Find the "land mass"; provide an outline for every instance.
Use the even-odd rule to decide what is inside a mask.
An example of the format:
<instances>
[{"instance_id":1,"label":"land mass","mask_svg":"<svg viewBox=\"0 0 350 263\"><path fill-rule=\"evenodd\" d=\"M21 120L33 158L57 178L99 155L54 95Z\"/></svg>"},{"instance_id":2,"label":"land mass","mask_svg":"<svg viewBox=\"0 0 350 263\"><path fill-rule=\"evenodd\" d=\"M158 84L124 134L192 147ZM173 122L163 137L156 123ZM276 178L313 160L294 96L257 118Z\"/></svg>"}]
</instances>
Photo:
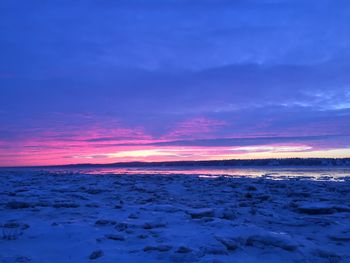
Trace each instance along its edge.
<instances>
[{"instance_id":1,"label":"land mass","mask_svg":"<svg viewBox=\"0 0 350 263\"><path fill-rule=\"evenodd\" d=\"M95 164L91 163L83 164L54 165L50 166L30 166L33 168L48 168L52 167L63 168L85 168L108 167L194 167L192 166L201 167L221 166L228 167L240 167L263 166L323 166L340 167L344 166L349 167L350 165L350 158L280 158L282 159L274 158L270 158L268 159L242 159L220 160L209 160L187 161L176 161L154 162L123 162L100 164Z\"/></svg>"}]
</instances>

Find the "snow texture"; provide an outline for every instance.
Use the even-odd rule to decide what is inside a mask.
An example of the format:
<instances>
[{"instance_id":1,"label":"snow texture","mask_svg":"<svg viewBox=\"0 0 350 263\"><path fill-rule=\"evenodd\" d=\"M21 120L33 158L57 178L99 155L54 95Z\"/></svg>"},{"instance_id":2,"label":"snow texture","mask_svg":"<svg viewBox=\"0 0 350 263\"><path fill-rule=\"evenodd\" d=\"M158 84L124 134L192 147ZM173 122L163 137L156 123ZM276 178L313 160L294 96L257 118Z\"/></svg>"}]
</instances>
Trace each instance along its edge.
<instances>
[{"instance_id":1,"label":"snow texture","mask_svg":"<svg viewBox=\"0 0 350 263\"><path fill-rule=\"evenodd\" d=\"M78 173L60 173L27 171L0 171L0 262L112 262L292 262L323 262L327 263L350 262L350 181L346 179L339 181L318 181L302 179L274 180L263 178L237 178L221 176L213 178L190 175L90 175Z\"/></svg>"}]
</instances>

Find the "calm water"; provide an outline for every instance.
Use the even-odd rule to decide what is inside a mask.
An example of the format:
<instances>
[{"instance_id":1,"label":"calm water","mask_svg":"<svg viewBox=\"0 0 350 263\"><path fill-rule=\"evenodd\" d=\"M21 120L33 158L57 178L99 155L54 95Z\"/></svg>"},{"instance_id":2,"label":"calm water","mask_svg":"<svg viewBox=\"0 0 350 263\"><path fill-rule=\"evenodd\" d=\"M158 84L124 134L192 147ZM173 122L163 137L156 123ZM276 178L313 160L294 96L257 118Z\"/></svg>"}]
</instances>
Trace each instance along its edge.
<instances>
[{"instance_id":1,"label":"calm water","mask_svg":"<svg viewBox=\"0 0 350 263\"><path fill-rule=\"evenodd\" d=\"M181 174L188 175L194 175L206 177L228 176L233 177L263 177L275 179L296 178L306 178L318 180L335 180L350 179L350 167L335 168L333 167L270 167L245 168L199 167L168 167L166 168L72 168L66 169L58 168L36 169L22 168L14 169L17 171L28 171L62 173L71 173L99 175L105 174L126 175L135 175L139 174L146 175L177 175Z\"/></svg>"}]
</instances>

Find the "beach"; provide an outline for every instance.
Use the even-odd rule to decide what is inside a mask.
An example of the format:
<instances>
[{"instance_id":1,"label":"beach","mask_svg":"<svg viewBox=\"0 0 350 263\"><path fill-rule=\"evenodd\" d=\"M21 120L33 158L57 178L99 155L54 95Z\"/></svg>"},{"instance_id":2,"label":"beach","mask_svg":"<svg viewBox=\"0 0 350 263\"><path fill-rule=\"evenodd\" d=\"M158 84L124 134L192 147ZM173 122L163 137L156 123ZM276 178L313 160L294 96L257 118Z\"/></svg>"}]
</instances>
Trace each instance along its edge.
<instances>
[{"instance_id":1,"label":"beach","mask_svg":"<svg viewBox=\"0 0 350 263\"><path fill-rule=\"evenodd\" d=\"M350 180L344 177L338 180L315 180L307 178L280 178L211 176L175 174L170 175L150 174L145 175L139 174L118 175L108 174L60 173L40 171L17 171L5 170L0 172L0 262L195 262L326 262L330 263L343 262L350 262Z\"/></svg>"}]
</instances>

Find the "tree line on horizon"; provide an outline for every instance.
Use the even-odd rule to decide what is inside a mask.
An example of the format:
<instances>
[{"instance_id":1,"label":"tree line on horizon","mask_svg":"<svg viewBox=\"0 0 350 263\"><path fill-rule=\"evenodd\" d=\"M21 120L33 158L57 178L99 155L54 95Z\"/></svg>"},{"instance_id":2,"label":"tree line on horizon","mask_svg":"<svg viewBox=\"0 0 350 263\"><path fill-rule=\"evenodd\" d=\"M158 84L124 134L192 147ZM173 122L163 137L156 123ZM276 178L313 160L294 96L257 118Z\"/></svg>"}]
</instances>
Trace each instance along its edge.
<instances>
[{"instance_id":1,"label":"tree line on horizon","mask_svg":"<svg viewBox=\"0 0 350 263\"><path fill-rule=\"evenodd\" d=\"M269 159L241 159L219 160L215 160L183 161L176 161L154 162L125 162L106 164L83 164L61 165L57 166L64 167L156 167L154 166L163 167L188 166L232 166L236 167L255 166L350 166L350 158L271 158Z\"/></svg>"}]
</instances>

